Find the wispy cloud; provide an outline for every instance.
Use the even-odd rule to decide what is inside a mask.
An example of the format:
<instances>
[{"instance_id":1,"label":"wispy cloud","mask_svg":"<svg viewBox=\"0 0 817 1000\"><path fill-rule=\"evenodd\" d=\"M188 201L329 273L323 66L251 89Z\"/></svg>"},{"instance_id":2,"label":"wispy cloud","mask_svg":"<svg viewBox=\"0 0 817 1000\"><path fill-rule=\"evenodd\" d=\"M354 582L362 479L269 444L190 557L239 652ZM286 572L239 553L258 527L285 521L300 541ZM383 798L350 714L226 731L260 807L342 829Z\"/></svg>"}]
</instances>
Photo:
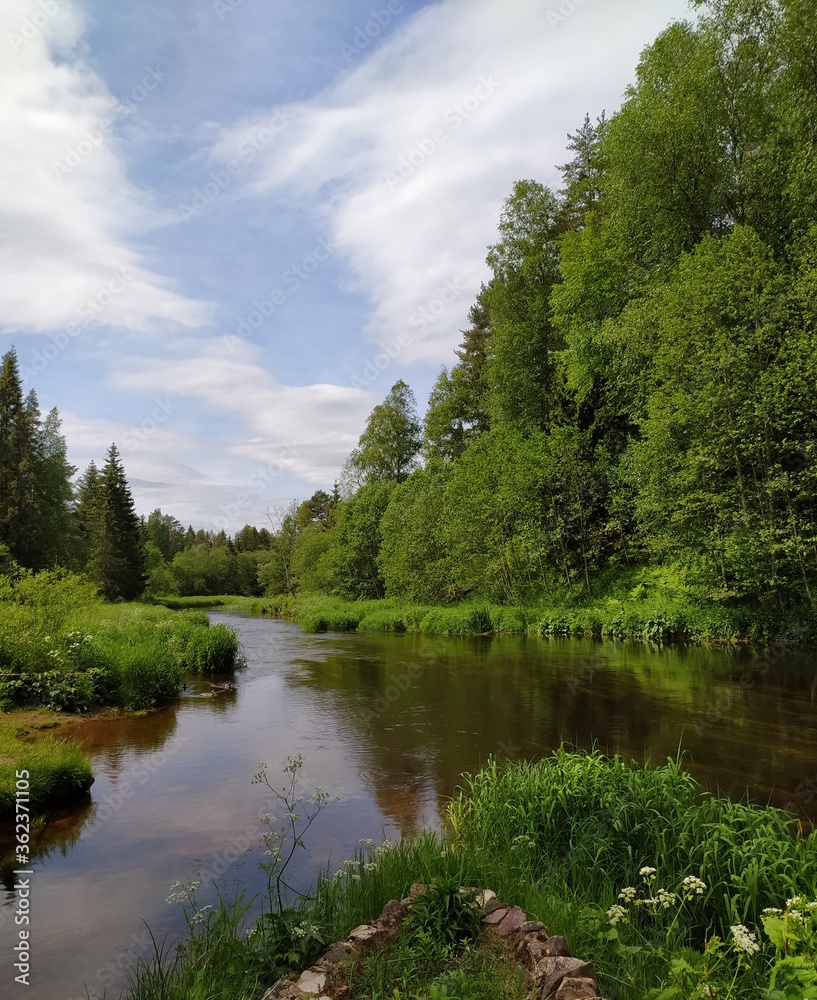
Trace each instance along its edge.
<instances>
[{"instance_id":1,"label":"wispy cloud","mask_svg":"<svg viewBox=\"0 0 817 1000\"><path fill-rule=\"evenodd\" d=\"M148 193L139 190L129 181L118 135L122 123L138 114L139 104L162 86L167 69L148 63L128 93L116 98L82 58L80 41L84 27L78 6L69 0L5 0L0 11L0 135L6 154L0 163L0 216L5 237L0 243L0 321L7 330L24 333L61 330L74 337L80 330L102 323L138 332L196 327L209 319L210 306L181 294L172 280L150 267L149 248L140 244L148 230L164 221Z\"/></svg>"},{"instance_id":2,"label":"wispy cloud","mask_svg":"<svg viewBox=\"0 0 817 1000\"><path fill-rule=\"evenodd\" d=\"M590 0L549 8L537 0L443 0L402 21L380 48L327 91L287 109L292 124L254 157L252 182L244 189L251 196L287 196L317 203L348 263L356 290L365 290L373 302L368 334L383 343L409 324L418 307L433 299L440 284L453 278L464 283L473 297L485 276L484 247L494 239L500 206L516 178L531 176L558 185L555 163L563 161L566 133L575 130L587 110L594 114L618 105L644 39L685 8L683 3L664 5L660 13L646 0L630 0L616 5ZM448 361L467 310L463 307L416 331L403 361ZM216 163L233 160L270 117L267 109L222 132L212 151ZM645 34L634 43L632 25L640 14Z\"/></svg>"}]
</instances>

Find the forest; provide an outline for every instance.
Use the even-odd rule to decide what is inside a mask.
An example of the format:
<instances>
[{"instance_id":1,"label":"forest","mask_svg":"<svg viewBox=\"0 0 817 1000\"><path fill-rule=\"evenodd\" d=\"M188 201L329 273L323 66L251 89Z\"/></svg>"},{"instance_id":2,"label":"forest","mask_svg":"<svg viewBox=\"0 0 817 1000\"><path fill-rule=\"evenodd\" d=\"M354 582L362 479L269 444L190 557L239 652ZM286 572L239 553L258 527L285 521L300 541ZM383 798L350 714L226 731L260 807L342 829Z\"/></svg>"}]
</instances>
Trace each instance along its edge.
<instances>
[{"instance_id":1,"label":"forest","mask_svg":"<svg viewBox=\"0 0 817 1000\"><path fill-rule=\"evenodd\" d=\"M643 53L620 110L587 118L569 138L558 191L532 179L518 181L505 201L487 260L490 275L470 309L454 361L440 371L422 418L409 385L399 379L372 413L337 482L284 510L267 510L267 527L246 526L234 536L189 528L160 510L138 520L115 445L101 470L92 464L73 487L56 410L42 419L33 390L24 398L13 350L4 359L0 389L0 538L17 564L34 568L65 566L87 574L108 598L169 594L326 594L349 600L388 598L436 605L475 599L522 606L580 603L626 587L678 586L708 605L746 607L771 616L817 609L817 337L817 62L808 3L707 3L698 22L672 24Z\"/></svg>"}]
</instances>

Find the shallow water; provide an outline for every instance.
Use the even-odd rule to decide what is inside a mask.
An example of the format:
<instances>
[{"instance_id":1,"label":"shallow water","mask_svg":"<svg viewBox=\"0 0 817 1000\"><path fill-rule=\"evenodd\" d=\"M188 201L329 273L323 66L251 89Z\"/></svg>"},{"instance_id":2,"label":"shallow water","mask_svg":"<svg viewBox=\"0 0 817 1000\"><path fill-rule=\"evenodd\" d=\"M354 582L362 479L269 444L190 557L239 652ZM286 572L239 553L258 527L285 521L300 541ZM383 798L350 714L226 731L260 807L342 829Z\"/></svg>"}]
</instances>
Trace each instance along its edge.
<instances>
[{"instance_id":1,"label":"shallow water","mask_svg":"<svg viewBox=\"0 0 817 1000\"><path fill-rule=\"evenodd\" d=\"M661 762L682 748L691 771L708 787L793 809L808 819L817 815L817 664L814 650L751 651L568 640L538 640L519 637L451 639L377 633L311 636L287 622L214 613L212 618L238 626L249 665L236 679L237 690L207 698L211 681L192 678L179 704L147 718L81 724L73 734L84 739L97 776L87 800L49 824L39 837L31 882L31 987L14 983L14 877L10 854L2 870L5 894L0 911L0 997L71 1000L108 989L108 998L118 996L127 963L152 951L145 920L158 940L179 934L181 907L165 902L171 883L211 872L258 888L260 815L271 808L270 791L250 781L263 760L277 777L283 756L300 752L305 756L304 784L344 795L321 814L298 861L298 884L305 888L317 869L351 854L359 838L388 836L439 820L440 808L464 771L473 771L492 754L499 759L544 756L562 741Z\"/></svg>"}]
</instances>

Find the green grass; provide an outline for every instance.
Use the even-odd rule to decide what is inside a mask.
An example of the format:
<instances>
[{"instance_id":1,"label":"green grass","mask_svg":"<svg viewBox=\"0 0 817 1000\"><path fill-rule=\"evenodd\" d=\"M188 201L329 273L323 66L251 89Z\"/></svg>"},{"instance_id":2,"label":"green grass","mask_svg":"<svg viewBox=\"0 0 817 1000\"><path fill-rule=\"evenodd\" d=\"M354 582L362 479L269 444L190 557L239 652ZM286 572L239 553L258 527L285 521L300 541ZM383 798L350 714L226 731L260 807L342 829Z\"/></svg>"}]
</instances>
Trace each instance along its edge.
<instances>
[{"instance_id":1,"label":"green grass","mask_svg":"<svg viewBox=\"0 0 817 1000\"><path fill-rule=\"evenodd\" d=\"M14 814L16 772L28 770L30 786L29 790L31 815L64 798L68 798L88 788L92 781L92 770L77 741L58 739L49 734L38 733L35 742L21 739L21 730L30 717L16 714L0 714L0 817L4 818ZM48 725L40 720L39 725Z\"/></svg>"},{"instance_id":2,"label":"green grass","mask_svg":"<svg viewBox=\"0 0 817 1000\"><path fill-rule=\"evenodd\" d=\"M817 834L806 835L783 813L706 795L676 761L657 768L563 749L541 762L489 766L465 780L449 807L445 832L426 831L393 844L367 845L334 873L326 872L312 894L299 900L286 926L313 924L316 942L343 939L354 926L375 920L388 900L405 898L412 883L487 887L566 938L571 953L595 964L602 995L611 1000L640 1000L672 985L671 961L683 958L693 977L703 975L703 948L715 933L723 940L720 997L762 997L775 952L767 940L754 959L738 962L728 947L731 925L745 923L762 943L761 910L800 895L812 901L817 893ZM519 982L495 961L479 962L473 955L458 963L432 946L442 935L433 932L425 938L399 939L370 962L359 962L350 971L350 997L391 998L396 987L402 998L514 996ZM153 988L161 976L158 954L132 981L129 1000L151 1000L203 996L190 987L196 973L216 997L260 996L268 980L258 972L272 961L262 935L246 936L247 920L234 922L235 950L224 937L237 905L224 900L214 913L211 949L206 922L195 932L199 939L172 962L161 990ZM612 929L605 913L625 886L637 886L643 894L652 884L681 892L682 879L690 874L704 880L706 891L672 910L633 910L631 923ZM644 865L657 869L655 884L639 872ZM298 944L276 937L276 954ZM308 966L318 951L314 948L298 965ZM734 975L733 993L725 987ZM699 995L693 991L665 996Z\"/></svg>"},{"instance_id":3,"label":"green grass","mask_svg":"<svg viewBox=\"0 0 817 1000\"><path fill-rule=\"evenodd\" d=\"M440 606L416 605L393 598L377 601L346 601L337 597L311 594L269 598L273 611L299 622L307 632L370 630L418 632L435 635L462 635L526 633L537 636L598 636L668 642L678 639L721 640L786 638L795 641L817 641L817 616L807 610L774 614L760 609L743 606L730 607L706 600L689 588L677 574L665 569L638 569L610 577L597 596L567 595L530 607L498 605L474 599L456 605Z\"/></svg>"},{"instance_id":4,"label":"green grass","mask_svg":"<svg viewBox=\"0 0 817 1000\"><path fill-rule=\"evenodd\" d=\"M33 707L39 705L66 712L81 712L110 705L141 711L168 703L178 695L186 669L204 673L235 671L243 663L236 632L222 623L211 626L204 610L177 612L163 607L140 604L105 604L82 579L65 573L23 574L18 580L0 579L0 670L7 675L0 683L0 705L7 707Z\"/></svg>"},{"instance_id":5,"label":"green grass","mask_svg":"<svg viewBox=\"0 0 817 1000\"><path fill-rule=\"evenodd\" d=\"M256 614L269 613L272 609L272 601L267 598L251 597L235 595L217 595L215 596L166 596L153 598L153 603L174 610L185 610L217 608L224 611Z\"/></svg>"}]
</instances>

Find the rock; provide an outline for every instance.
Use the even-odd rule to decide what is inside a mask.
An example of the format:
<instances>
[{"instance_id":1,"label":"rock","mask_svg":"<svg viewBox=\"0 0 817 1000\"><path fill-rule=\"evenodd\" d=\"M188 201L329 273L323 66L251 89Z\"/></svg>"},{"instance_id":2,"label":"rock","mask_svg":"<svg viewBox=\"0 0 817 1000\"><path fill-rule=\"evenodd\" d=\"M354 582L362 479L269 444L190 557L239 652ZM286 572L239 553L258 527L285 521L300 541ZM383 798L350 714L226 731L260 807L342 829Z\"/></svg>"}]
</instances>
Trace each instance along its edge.
<instances>
[{"instance_id":1,"label":"rock","mask_svg":"<svg viewBox=\"0 0 817 1000\"><path fill-rule=\"evenodd\" d=\"M347 935L347 941L358 943L363 943L369 941L377 935L377 928L372 925L360 925Z\"/></svg>"},{"instance_id":2,"label":"rock","mask_svg":"<svg viewBox=\"0 0 817 1000\"><path fill-rule=\"evenodd\" d=\"M547 942L540 940L531 934L522 938L517 949L517 953L523 958L528 957L532 964L536 965L539 960L549 954L546 948Z\"/></svg>"},{"instance_id":3,"label":"rock","mask_svg":"<svg viewBox=\"0 0 817 1000\"><path fill-rule=\"evenodd\" d=\"M487 902L484 907L486 914L490 914L496 910L502 908L506 910L510 908L497 899L495 894L492 899Z\"/></svg>"},{"instance_id":4,"label":"rock","mask_svg":"<svg viewBox=\"0 0 817 1000\"><path fill-rule=\"evenodd\" d=\"M481 891L478 891L475 898L478 905L484 909L492 901L496 900L496 893L492 890L486 889Z\"/></svg>"},{"instance_id":5,"label":"rock","mask_svg":"<svg viewBox=\"0 0 817 1000\"><path fill-rule=\"evenodd\" d=\"M352 943L347 941L340 941L334 943L324 955L319 960L321 965L331 966L339 964L347 959L356 953L356 949Z\"/></svg>"},{"instance_id":6,"label":"rock","mask_svg":"<svg viewBox=\"0 0 817 1000\"><path fill-rule=\"evenodd\" d=\"M545 924L539 921L531 920L525 920L518 928L519 935L525 935L534 932L543 932L547 938L548 930Z\"/></svg>"},{"instance_id":7,"label":"rock","mask_svg":"<svg viewBox=\"0 0 817 1000\"><path fill-rule=\"evenodd\" d=\"M326 984L327 977L326 973L307 968L301 975L295 984L296 987L306 994L314 996L321 994Z\"/></svg>"},{"instance_id":8,"label":"rock","mask_svg":"<svg viewBox=\"0 0 817 1000\"><path fill-rule=\"evenodd\" d=\"M566 977L554 996L554 1000L591 1000L598 997L596 985L594 979L586 978Z\"/></svg>"},{"instance_id":9,"label":"rock","mask_svg":"<svg viewBox=\"0 0 817 1000\"><path fill-rule=\"evenodd\" d=\"M595 978L594 968L591 964L575 958L564 956L547 956L539 960L534 970L534 976L536 980L543 983L540 995L544 998L550 997L558 988L565 977L579 977Z\"/></svg>"},{"instance_id":10,"label":"rock","mask_svg":"<svg viewBox=\"0 0 817 1000\"><path fill-rule=\"evenodd\" d=\"M498 925L501 921L510 911L507 906L502 906L493 910L483 918L483 922L489 925Z\"/></svg>"},{"instance_id":11,"label":"rock","mask_svg":"<svg viewBox=\"0 0 817 1000\"><path fill-rule=\"evenodd\" d=\"M556 935L549 938L545 943L545 949L542 954L546 956L569 956L569 950L565 940L561 935Z\"/></svg>"},{"instance_id":12,"label":"rock","mask_svg":"<svg viewBox=\"0 0 817 1000\"><path fill-rule=\"evenodd\" d=\"M389 900L385 905L380 915L377 919L374 924L380 934L385 938L391 938L395 937L397 933L397 929L404 918L406 913L406 909L398 900Z\"/></svg>"},{"instance_id":13,"label":"rock","mask_svg":"<svg viewBox=\"0 0 817 1000\"><path fill-rule=\"evenodd\" d=\"M515 906L508 911L494 928L497 934L503 937L507 936L518 929L523 924L528 922L524 912L519 906Z\"/></svg>"}]
</instances>

